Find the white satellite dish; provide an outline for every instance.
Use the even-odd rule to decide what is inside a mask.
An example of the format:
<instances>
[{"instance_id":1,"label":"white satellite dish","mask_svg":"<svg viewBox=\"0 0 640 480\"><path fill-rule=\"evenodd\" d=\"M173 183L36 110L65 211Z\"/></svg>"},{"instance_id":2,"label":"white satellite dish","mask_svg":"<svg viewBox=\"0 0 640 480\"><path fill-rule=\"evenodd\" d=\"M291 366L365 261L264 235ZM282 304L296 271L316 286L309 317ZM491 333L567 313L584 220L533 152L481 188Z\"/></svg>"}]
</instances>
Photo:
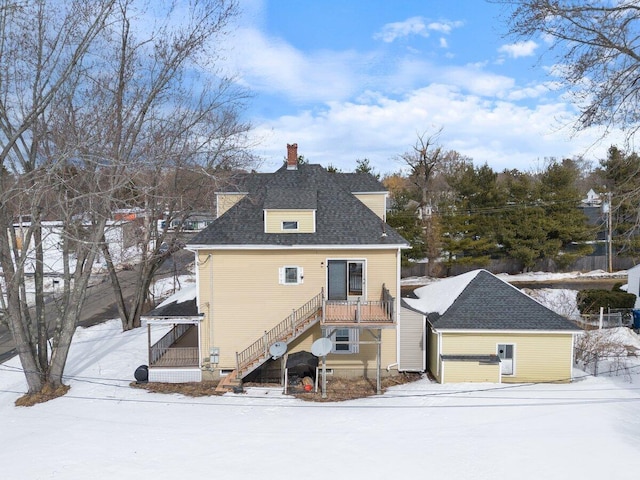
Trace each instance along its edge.
<instances>
[{"instance_id":1,"label":"white satellite dish","mask_svg":"<svg viewBox=\"0 0 640 480\"><path fill-rule=\"evenodd\" d=\"M312 354L318 357L323 357L330 353L333 347L332 341L329 338L323 337L313 342L311 349Z\"/></svg>"},{"instance_id":2,"label":"white satellite dish","mask_svg":"<svg viewBox=\"0 0 640 480\"><path fill-rule=\"evenodd\" d=\"M287 349L287 344L284 342L274 342L269 349L270 354L274 360L278 358L283 356L286 353Z\"/></svg>"}]
</instances>

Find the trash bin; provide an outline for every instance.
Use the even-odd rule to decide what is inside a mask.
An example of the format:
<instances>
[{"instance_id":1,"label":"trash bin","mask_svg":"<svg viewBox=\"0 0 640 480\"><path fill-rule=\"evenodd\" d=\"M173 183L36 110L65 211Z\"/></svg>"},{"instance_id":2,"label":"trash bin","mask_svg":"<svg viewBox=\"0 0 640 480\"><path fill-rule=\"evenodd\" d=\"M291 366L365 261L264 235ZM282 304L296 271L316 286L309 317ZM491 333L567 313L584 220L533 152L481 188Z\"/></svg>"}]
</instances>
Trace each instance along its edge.
<instances>
[{"instance_id":1,"label":"trash bin","mask_svg":"<svg viewBox=\"0 0 640 480\"><path fill-rule=\"evenodd\" d=\"M137 383L147 383L148 381L148 366L146 365L141 365L135 370L134 375L135 378Z\"/></svg>"},{"instance_id":2,"label":"trash bin","mask_svg":"<svg viewBox=\"0 0 640 480\"><path fill-rule=\"evenodd\" d=\"M640 309L635 309L632 311L633 315L633 329L637 330L640 329Z\"/></svg>"}]
</instances>

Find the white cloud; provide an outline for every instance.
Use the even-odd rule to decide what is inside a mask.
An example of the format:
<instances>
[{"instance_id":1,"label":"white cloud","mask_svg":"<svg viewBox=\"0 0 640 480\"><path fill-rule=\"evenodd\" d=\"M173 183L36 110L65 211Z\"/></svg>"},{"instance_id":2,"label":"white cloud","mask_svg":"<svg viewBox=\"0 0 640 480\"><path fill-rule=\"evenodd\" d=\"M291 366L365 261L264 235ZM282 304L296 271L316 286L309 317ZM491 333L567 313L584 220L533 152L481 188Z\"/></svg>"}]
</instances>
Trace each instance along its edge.
<instances>
[{"instance_id":1,"label":"white cloud","mask_svg":"<svg viewBox=\"0 0 640 480\"><path fill-rule=\"evenodd\" d=\"M403 165L394 158L411 148L419 134L444 128L441 138L443 146L473 158L475 165L487 163L496 170L507 168L529 169L541 158L549 156L564 157L585 154L588 158L599 159L606 155L606 148L616 139L607 139L607 146L590 148L599 137L599 132L588 131L572 138L573 106L558 96L557 85L552 82L519 84L511 77L490 71L495 64L480 61L463 65L438 65L432 58L404 48L405 55L391 55L386 48L364 52L352 51L301 51L281 39L267 36L254 29L245 28L235 31L235 67L242 81L259 96L265 94L281 99L286 105L285 110L274 107L269 111L298 111L294 114L275 116L269 119L250 118L255 127L254 135L262 142L256 152L265 159L263 169L267 172L279 167L286 153L286 143L299 143L299 152L312 162L335 166L345 171L352 171L358 158L368 158L379 172L397 171ZM442 47L447 45L445 35L460 24L453 22L427 23L420 17L413 17L403 22L387 24L377 36L385 42L412 35L428 36L430 32L440 32ZM532 54L537 44L526 43L502 46L502 53L514 57Z\"/></svg>"},{"instance_id":2,"label":"white cloud","mask_svg":"<svg viewBox=\"0 0 640 480\"><path fill-rule=\"evenodd\" d=\"M368 158L379 172L396 171L403 166L393 159L411 148L418 134L444 128L440 139L443 146L471 157L476 165L487 163L497 171L515 168L525 171L530 170L541 157L585 155L589 158L603 158L610 143L593 146L599 137L599 132L589 131L572 138L573 113L569 105L561 103L543 104L530 108L505 101L488 100L480 96L464 94L457 88L442 84L434 84L411 92L400 99L392 99L378 92L366 92L355 102L331 102L320 112L305 111L295 116L286 116L257 126L256 133L266 139L260 152L266 159L264 169L269 170L278 167L285 153L286 143L298 142L301 154L314 163L331 164L345 171L354 171L356 158Z\"/></svg>"},{"instance_id":3,"label":"white cloud","mask_svg":"<svg viewBox=\"0 0 640 480\"><path fill-rule=\"evenodd\" d=\"M504 53L513 58L525 57L534 55L536 48L537 50L538 45L535 41L531 40L526 41L514 43L501 46L498 51Z\"/></svg>"},{"instance_id":4,"label":"white cloud","mask_svg":"<svg viewBox=\"0 0 640 480\"><path fill-rule=\"evenodd\" d=\"M231 69L240 72L239 80L251 89L271 93L283 93L296 102L320 101L327 98L344 98L353 93L357 86L354 72L363 62L367 62L366 56L349 51L338 52L328 51L320 51L312 53L304 53L278 38L269 38L252 29L241 29L236 32L235 51L235 64Z\"/></svg>"},{"instance_id":5,"label":"white cloud","mask_svg":"<svg viewBox=\"0 0 640 480\"><path fill-rule=\"evenodd\" d=\"M430 22L427 27L428 30L438 32L445 34L449 34L454 28L457 28L463 25L463 22L459 21L454 21L452 22L448 21L443 22Z\"/></svg>"},{"instance_id":6,"label":"white cloud","mask_svg":"<svg viewBox=\"0 0 640 480\"><path fill-rule=\"evenodd\" d=\"M427 23L423 17L416 16L407 19L401 22L394 22L386 24L382 27L381 31L374 35L374 39L381 39L383 42L390 43L399 38L406 37L413 35L428 37L431 31L445 34L449 34L453 29L462 25L462 22L452 22L448 21L434 22Z\"/></svg>"}]
</instances>

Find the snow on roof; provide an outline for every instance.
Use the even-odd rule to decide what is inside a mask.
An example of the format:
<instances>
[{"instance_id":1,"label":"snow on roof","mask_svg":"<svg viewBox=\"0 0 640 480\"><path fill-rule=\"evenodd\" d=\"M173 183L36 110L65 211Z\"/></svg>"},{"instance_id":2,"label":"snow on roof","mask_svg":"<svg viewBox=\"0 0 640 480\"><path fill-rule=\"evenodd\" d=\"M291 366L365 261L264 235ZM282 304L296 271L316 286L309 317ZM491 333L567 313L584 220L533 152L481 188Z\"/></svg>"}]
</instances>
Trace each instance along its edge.
<instances>
[{"instance_id":1,"label":"snow on roof","mask_svg":"<svg viewBox=\"0 0 640 480\"><path fill-rule=\"evenodd\" d=\"M478 269L457 276L444 279L416 289L413 293L418 297L417 299L407 298L402 298L410 307L421 312L428 313L432 313L436 312L441 315L445 313L467 286L482 270Z\"/></svg>"},{"instance_id":2,"label":"snow on roof","mask_svg":"<svg viewBox=\"0 0 640 480\"><path fill-rule=\"evenodd\" d=\"M167 306L172 303L178 304L190 301L195 299L197 292L196 287L196 283L183 287L172 295L167 298L156 307L156 309Z\"/></svg>"}]
</instances>

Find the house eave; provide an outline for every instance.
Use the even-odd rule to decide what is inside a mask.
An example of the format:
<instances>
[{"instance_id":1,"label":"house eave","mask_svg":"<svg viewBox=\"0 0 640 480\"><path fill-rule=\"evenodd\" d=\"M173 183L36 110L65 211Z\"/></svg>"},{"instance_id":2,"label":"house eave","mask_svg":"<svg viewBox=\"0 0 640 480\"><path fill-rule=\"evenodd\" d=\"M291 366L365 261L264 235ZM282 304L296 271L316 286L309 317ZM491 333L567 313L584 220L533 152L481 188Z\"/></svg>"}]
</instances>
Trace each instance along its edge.
<instances>
[{"instance_id":1,"label":"house eave","mask_svg":"<svg viewBox=\"0 0 640 480\"><path fill-rule=\"evenodd\" d=\"M370 244L346 245L324 244L297 244L285 245L261 244L249 245L245 244L241 245L217 245L195 244L187 244L186 248L190 250L281 250L290 250L294 249L303 250L342 250L346 249L351 250L394 250L412 248L406 244L392 244L378 245Z\"/></svg>"},{"instance_id":2,"label":"house eave","mask_svg":"<svg viewBox=\"0 0 640 480\"><path fill-rule=\"evenodd\" d=\"M547 335L552 334L569 334L574 335L583 333L583 330L567 330L563 329L559 330L539 329L541 330L531 329L470 329L438 328L434 328L434 333L441 333L482 334L525 334L529 335L534 334L543 334Z\"/></svg>"},{"instance_id":3,"label":"house eave","mask_svg":"<svg viewBox=\"0 0 640 480\"><path fill-rule=\"evenodd\" d=\"M186 324L194 324L201 323L205 317L202 313L197 316L177 316L173 317L169 316L141 316L141 320L154 325L163 325Z\"/></svg>"}]
</instances>

